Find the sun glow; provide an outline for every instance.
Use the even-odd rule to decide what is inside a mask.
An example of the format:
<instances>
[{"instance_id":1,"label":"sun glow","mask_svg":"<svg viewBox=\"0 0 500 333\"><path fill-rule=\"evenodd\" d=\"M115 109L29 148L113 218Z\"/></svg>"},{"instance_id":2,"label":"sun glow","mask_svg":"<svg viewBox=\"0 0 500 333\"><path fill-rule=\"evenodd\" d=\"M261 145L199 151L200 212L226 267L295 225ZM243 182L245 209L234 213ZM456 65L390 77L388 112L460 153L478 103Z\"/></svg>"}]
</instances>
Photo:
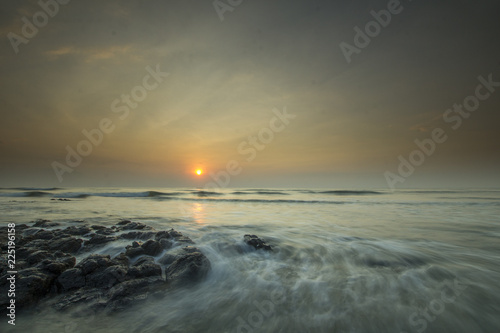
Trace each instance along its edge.
<instances>
[{"instance_id":1,"label":"sun glow","mask_svg":"<svg viewBox=\"0 0 500 333\"><path fill-rule=\"evenodd\" d=\"M204 172L200 169L197 169L196 172L197 175L200 175Z\"/></svg>"}]
</instances>

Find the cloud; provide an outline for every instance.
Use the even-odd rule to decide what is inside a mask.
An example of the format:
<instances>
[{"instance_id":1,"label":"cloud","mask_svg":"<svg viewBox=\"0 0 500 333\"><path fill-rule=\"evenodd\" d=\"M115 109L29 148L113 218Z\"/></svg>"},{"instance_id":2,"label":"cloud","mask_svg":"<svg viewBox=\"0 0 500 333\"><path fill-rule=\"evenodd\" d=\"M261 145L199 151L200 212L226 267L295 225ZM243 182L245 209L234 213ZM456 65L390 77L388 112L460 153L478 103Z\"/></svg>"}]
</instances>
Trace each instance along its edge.
<instances>
[{"instance_id":1,"label":"cloud","mask_svg":"<svg viewBox=\"0 0 500 333\"><path fill-rule=\"evenodd\" d=\"M100 48L85 48L73 46L65 46L44 52L45 54L51 61L57 61L60 57L69 56L77 56L82 58L85 63L89 63L106 60L116 62L140 61L142 58L130 44L128 45L112 45Z\"/></svg>"}]
</instances>

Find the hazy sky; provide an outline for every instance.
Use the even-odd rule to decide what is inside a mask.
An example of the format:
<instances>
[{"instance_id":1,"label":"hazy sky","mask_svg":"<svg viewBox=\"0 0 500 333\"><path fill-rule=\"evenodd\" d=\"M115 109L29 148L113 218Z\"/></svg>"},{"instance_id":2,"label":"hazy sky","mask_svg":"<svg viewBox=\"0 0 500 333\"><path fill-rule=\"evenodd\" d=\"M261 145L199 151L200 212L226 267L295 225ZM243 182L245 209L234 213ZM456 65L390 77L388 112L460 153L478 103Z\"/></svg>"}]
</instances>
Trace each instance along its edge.
<instances>
[{"instance_id":1,"label":"hazy sky","mask_svg":"<svg viewBox=\"0 0 500 333\"><path fill-rule=\"evenodd\" d=\"M347 187L387 187L385 171L398 176L399 155L407 159L417 147L414 141L431 138L434 129L441 128L447 138L407 177L395 187L452 186L500 186L500 86L478 87L480 75L487 81L500 82L500 1L490 1L395 1L234 0L210 1L110 0L70 1L55 8L53 0L46 0L46 15L38 1L4 1L0 10L0 61L0 186L202 186L211 180L210 174L224 171L231 160L230 186ZM94 136L95 144L87 142L83 130L91 131L102 126L109 132ZM467 101L472 112L445 111ZM365 30L367 23L370 36L358 36L356 50L355 27ZM72 167L67 160L68 149L78 151L87 155L70 159ZM392 9L391 19L381 11L378 24L370 11L378 11ZM340 45L343 41L350 45L349 64ZM193 174L198 167L206 172L200 177ZM281 121L276 115L285 113L291 116Z\"/></svg>"}]
</instances>

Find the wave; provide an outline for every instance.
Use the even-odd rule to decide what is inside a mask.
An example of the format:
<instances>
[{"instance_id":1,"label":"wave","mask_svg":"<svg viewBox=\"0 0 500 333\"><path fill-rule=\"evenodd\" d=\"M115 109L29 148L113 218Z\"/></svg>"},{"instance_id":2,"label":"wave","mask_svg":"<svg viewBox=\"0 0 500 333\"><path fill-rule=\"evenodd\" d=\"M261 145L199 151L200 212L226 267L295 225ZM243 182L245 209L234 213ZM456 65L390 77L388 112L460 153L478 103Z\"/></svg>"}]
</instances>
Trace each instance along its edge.
<instances>
[{"instance_id":1,"label":"wave","mask_svg":"<svg viewBox=\"0 0 500 333\"><path fill-rule=\"evenodd\" d=\"M224 195L221 193L209 191L205 191L201 190L200 191L196 191L192 193L196 195L199 197L215 196Z\"/></svg>"},{"instance_id":2,"label":"wave","mask_svg":"<svg viewBox=\"0 0 500 333\"><path fill-rule=\"evenodd\" d=\"M4 193L0 193L0 196L3 197L35 197L52 196L52 194L47 192L41 191L28 191L24 192Z\"/></svg>"},{"instance_id":3,"label":"wave","mask_svg":"<svg viewBox=\"0 0 500 333\"><path fill-rule=\"evenodd\" d=\"M181 195L184 193L176 192L166 192L152 191L148 191L148 197L153 197L170 196L176 196Z\"/></svg>"},{"instance_id":4,"label":"wave","mask_svg":"<svg viewBox=\"0 0 500 333\"><path fill-rule=\"evenodd\" d=\"M260 190L256 191L238 191L232 192L232 194L239 195L255 194L262 195L289 195L289 193L278 191L272 191L266 190L268 191L263 190Z\"/></svg>"},{"instance_id":5,"label":"wave","mask_svg":"<svg viewBox=\"0 0 500 333\"><path fill-rule=\"evenodd\" d=\"M41 197L51 195L53 194L47 192L41 191L29 191L24 193L27 194L24 196L29 197Z\"/></svg>"},{"instance_id":6,"label":"wave","mask_svg":"<svg viewBox=\"0 0 500 333\"><path fill-rule=\"evenodd\" d=\"M328 190L326 191L305 191L305 193L321 194L342 195L374 195L383 194L383 192L364 190Z\"/></svg>"},{"instance_id":7,"label":"wave","mask_svg":"<svg viewBox=\"0 0 500 333\"><path fill-rule=\"evenodd\" d=\"M186 201L213 202L232 202L236 203L238 202L249 203L247 202L254 203L281 203L314 204L344 204L348 202L334 201L310 200L301 200L279 199L235 199L213 198L200 199L196 198L178 198L178 200Z\"/></svg>"},{"instance_id":8,"label":"wave","mask_svg":"<svg viewBox=\"0 0 500 333\"><path fill-rule=\"evenodd\" d=\"M170 192L148 191L142 192L91 192L87 193L79 192L71 192L58 194L58 197L65 198L82 198L82 199L94 196L95 197L103 197L126 198L145 198L150 197L155 198L153 197L174 196L180 195L183 193L175 192Z\"/></svg>"}]
</instances>

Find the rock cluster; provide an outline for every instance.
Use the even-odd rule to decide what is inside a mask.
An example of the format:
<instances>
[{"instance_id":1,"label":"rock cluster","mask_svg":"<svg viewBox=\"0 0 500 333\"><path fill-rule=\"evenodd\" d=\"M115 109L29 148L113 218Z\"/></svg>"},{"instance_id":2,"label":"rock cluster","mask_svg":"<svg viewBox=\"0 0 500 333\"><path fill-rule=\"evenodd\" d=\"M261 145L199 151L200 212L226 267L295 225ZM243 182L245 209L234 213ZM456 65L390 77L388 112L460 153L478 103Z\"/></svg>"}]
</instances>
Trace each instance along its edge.
<instances>
[{"instance_id":1,"label":"rock cluster","mask_svg":"<svg viewBox=\"0 0 500 333\"><path fill-rule=\"evenodd\" d=\"M191 239L172 229L168 231L157 231L141 222L123 221L111 227L96 225L84 225L55 229L60 224L45 220L37 220L32 226L16 225L16 307L22 309L36 304L42 299L50 295L55 296L49 302L55 309L62 310L78 304L85 304L88 308L96 310L114 311L122 309L129 303L147 299L151 295L157 295L170 286L185 283L199 281L204 278L211 268L210 262L198 248L184 245L195 244ZM6 297L8 288L6 251L7 251L7 228L0 228L1 257L0 262L0 308L5 309L8 304ZM96 249L116 240L131 240L132 244L127 246L122 253L112 259L109 255L90 254ZM85 258L77 263L74 255L80 256L90 253ZM160 257L157 261L154 257Z\"/></svg>"},{"instance_id":2,"label":"rock cluster","mask_svg":"<svg viewBox=\"0 0 500 333\"><path fill-rule=\"evenodd\" d=\"M244 235L244 242L253 247L256 249L262 249L268 251L272 251L272 247L265 242L257 236L256 235L252 235L246 234L248 235Z\"/></svg>"}]
</instances>

